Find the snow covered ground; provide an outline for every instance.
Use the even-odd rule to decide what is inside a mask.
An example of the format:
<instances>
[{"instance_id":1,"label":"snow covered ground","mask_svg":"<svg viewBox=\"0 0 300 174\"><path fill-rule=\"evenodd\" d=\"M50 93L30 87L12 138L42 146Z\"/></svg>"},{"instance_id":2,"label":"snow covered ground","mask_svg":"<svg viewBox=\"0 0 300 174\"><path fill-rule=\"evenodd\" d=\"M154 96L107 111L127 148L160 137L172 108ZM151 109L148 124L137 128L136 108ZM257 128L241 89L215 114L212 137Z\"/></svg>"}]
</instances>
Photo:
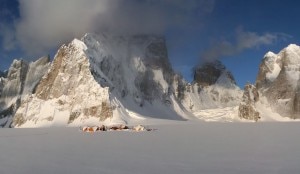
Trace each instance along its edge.
<instances>
[{"instance_id":1,"label":"snow covered ground","mask_svg":"<svg viewBox=\"0 0 300 174\"><path fill-rule=\"evenodd\" d=\"M299 123L210 123L182 121L169 121L164 124L149 126L158 130L151 132L108 132L86 133L80 132L78 128L51 128L29 129L0 129L0 174L51 174L55 173L74 174L86 173L91 174L119 174L163 174L191 174L254 174L279 174L283 173L294 174L299 174L300 170L299 162L300 158L300 141L299 136L300 128Z\"/></svg>"},{"instance_id":2,"label":"snow covered ground","mask_svg":"<svg viewBox=\"0 0 300 174\"><path fill-rule=\"evenodd\" d=\"M229 107L213 109L206 109L195 111L193 114L198 118L201 120L208 122L239 122L244 120L239 119L238 114L238 106L235 107Z\"/></svg>"}]
</instances>

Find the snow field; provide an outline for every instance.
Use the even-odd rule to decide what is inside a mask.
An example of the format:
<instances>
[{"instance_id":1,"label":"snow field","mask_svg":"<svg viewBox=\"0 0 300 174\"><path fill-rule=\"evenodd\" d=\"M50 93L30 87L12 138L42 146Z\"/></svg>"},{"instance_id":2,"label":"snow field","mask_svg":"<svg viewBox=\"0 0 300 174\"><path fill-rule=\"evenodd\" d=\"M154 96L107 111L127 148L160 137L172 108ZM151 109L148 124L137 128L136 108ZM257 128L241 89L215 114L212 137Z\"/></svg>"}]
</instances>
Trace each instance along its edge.
<instances>
[{"instance_id":1,"label":"snow field","mask_svg":"<svg viewBox=\"0 0 300 174\"><path fill-rule=\"evenodd\" d=\"M270 174L281 173L298 174L300 170L299 162L300 158L299 150L300 140L296 138L300 129L298 123L219 123L208 123L176 121L161 125L151 125L158 130L151 132L98 132L93 134L81 132L76 128L18 129L1 129L0 134L1 140L0 173L11 174L42 174L63 173L78 174L87 173L92 174L105 173L110 174L115 173L130 174L134 173L149 174L169 173L176 174L188 173L193 174L203 173L208 174L248 174L259 173Z\"/></svg>"}]
</instances>

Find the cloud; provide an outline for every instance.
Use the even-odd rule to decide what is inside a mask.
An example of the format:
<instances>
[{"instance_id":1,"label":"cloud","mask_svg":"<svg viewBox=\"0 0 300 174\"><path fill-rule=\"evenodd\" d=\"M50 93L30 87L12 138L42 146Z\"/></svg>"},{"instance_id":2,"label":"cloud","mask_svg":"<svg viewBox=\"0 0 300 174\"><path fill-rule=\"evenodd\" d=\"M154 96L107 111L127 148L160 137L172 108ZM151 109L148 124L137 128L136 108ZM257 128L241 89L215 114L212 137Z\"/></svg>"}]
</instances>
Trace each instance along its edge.
<instances>
[{"instance_id":1,"label":"cloud","mask_svg":"<svg viewBox=\"0 0 300 174\"><path fill-rule=\"evenodd\" d=\"M2 40L2 44L1 44L2 46L4 51L9 51L15 48L16 46L15 38L15 34L13 30L11 30L12 26L8 25L4 25L3 23L0 23L0 38L4 38Z\"/></svg>"},{"instance_id":2,"label":"cloud","mask_svg":"<svg viewBox=\"0 0 300 174\"><path fill-rule=\"evenodd\" d=\"M208 49L201 55L201 59L205 61L211 61L219 59L225 56L230 56L238 54L248 49L259 48L259 47L273 44L279 41L280 40L284 40L291 36L281 33L267 33L260 35L257 33L253 32L245 31L240 28L236 31L236 32L232 42L227 41L229 40L224 40L214 44L213 46Z\"/></svg>"},{"instance_id":3,"label":"cloud","mask_svg":"<svg viewBox=\"0 0 300 174\"><path fill-rule=\"evenodd\" d=\"M212 11L214 6L214 0L123 0L43 0L19 0L20 18L14 21L13 26L10 30L13 31L13 37L5 39L10 40L15 39L15 43L18 43L19 47L31 55L43 54L50 49L57 47L63 43L68 42L75 37L81 37L88 32L110 32L120 34L135 34L146 33L159 34L165 32L168 28L175 27L184 27L195 24L198 19L193 18L195 15L200 17ZM10 35L3 35L9 37Z\"/></svg>"}]
</instances>

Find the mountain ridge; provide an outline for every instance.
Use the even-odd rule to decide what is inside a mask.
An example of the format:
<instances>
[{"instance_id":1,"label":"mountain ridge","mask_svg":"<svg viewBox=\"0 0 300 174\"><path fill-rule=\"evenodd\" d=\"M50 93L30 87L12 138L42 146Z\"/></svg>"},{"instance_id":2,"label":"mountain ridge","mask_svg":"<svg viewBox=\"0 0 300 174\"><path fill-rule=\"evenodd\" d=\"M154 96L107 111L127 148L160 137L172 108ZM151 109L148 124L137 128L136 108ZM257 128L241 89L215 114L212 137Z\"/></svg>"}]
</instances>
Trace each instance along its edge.
<instances>
[{"instance_id":1,"label":"mountain ridge","mask_svg":"<svg viewBox=\"0 0 300 174\"><path fill-rule=\"evenodd\" d=\"M25 73L24 78L19 78L18 85L14 85L22 92L15 91L16 99L10 101L12 107L7 114L1 114L0 125L9 124L14 127L74 126L103 123L110 124L132 124L138 122L147 123L157 119L184 120L199 119L205 121L242 121L246 119L257 121L266 120L264 116L265 109L274 107L270 104L270 95L262 90L270 91L284 69L296 71L298 67L290 66L298 58L289 58L287 62L281 60L280 55L297 56L298 46L292 44L278 54L269 52L265 55L260 67L256 82L256 87L258 91L257 99L250 98L255 94L250 86L243 91L237 86L233 76L220 61L202 63L194 68L194 79L192 83L186 82L183 77L175 73L168 58L168 54L165 39L160 36L143 35L131 36L118 36L107 34L97 34L87 33L80 39L75 39L68 44L62 45L58 50L53 61L49 63L49 57L44 57L33 63L24 64ZM0 99L2 102L7 93L7 77L0 77ZM297 83L292 89L294 97L292 107L298 113ZM249 116L249 113L256 113L256 111L261 114L255 114L255 117ZM8 109L2 106L0 109L2 113ZM12 76L12 71L8 71L8 77ZM260 103L268 103L268 107ZM21 73L21 69L16 71Z\"/></svg>"}]
</instances>

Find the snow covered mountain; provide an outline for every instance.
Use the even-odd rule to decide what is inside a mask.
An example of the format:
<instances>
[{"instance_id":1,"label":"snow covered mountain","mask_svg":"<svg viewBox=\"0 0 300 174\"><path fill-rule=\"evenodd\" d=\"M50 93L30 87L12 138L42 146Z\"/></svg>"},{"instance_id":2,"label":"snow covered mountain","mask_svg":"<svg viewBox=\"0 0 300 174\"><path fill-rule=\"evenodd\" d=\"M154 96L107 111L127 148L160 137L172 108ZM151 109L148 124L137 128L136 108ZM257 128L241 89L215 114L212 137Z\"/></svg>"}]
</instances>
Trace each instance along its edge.
<instances>
[{"instance_id":1,"label":"snow covered mountain","mask_svg":"<svg viewBox=\"0 0 300 174\"><path fill-rule=\"evenodd\" d=\"M44 74L47 72L50 60L49 57L43 57L34 62L28 63L23 60L14 60L7 73L7 77L1 77L0 80L0 122L1 126L8 125L10 124L11 120L10 120L12 116L18 108L24 95L30 94L34 92L36 86Z\"/></svg>"},{"instance_id":2,"label":"snow covered mountain","mask_svg":"<svg viewBox=\"0 0 300 174\"><path fill-rule=\"evenodd\" d=\"M209 109L222 107L237 106L241 98L242 91L240 89L237 85L232 75L220 61L217 60L213 62L207 62L197 67L194 72L194 80L191 85L187 86L187 91L194 96L188 95L192 98L188 99L193 102L193 106L188 107L194 107L198 109Z\"/></svg>"},{"instance_id":3,"label":"snow covered mountain","mask_svg":"<svg viewBox=\"0 0 300 174\"><path fill-rule=\"evenodd\" d=\"M294 44L291 44L277 54L269 52L265 55L260 66L259 71L256 82L256 87L259 93L259 99L256 103L255 106L260 115L261 120L276 120L280 121L285 120L290 120L287 118L296 119L300 119L300 47Z\"/></svg>"},{"instance_id":4,"label":"snow covered mountain","mask_svg":"<svg viewBox=\"0 0 300 174\"><path fill-rule=\"evenodd\" d=\"M235 81L232 75L221 62L216 60L216 61L204 63L198 66L194 70L194 81L190 84L187 83L185 86L185 91L184 96L182 103L187 110L193 113L197 117L206 121L231 121L237 117L233 115L236 115L237 107L241 100L242 94L242 90L237 86ZM216 109L225 109L223 114L219 115L215 113Z\"/></svg>"},{"instance_id":5,"label":"snow covered mountain","mask_svg":"<svg viewBox=\"0 0 300 174\"><path fill-rule=\"evenodd\" d=\"M14 118L13 126L20 127L33 127L57 125L77 125L98 123L102 121L114 123L127 123L131 121L148 118L185 119L189 114L178 101L174 95L173 81L175 76L168 59L167 51L165 41L162 37L141 35L137 36L124 37L105 34L86 34L81 40L75 39L68 45L63 45L58 51L49 71L42 79L36 89L36 93L28 96L23 101Z\"/></svg>"}]
</instances>

